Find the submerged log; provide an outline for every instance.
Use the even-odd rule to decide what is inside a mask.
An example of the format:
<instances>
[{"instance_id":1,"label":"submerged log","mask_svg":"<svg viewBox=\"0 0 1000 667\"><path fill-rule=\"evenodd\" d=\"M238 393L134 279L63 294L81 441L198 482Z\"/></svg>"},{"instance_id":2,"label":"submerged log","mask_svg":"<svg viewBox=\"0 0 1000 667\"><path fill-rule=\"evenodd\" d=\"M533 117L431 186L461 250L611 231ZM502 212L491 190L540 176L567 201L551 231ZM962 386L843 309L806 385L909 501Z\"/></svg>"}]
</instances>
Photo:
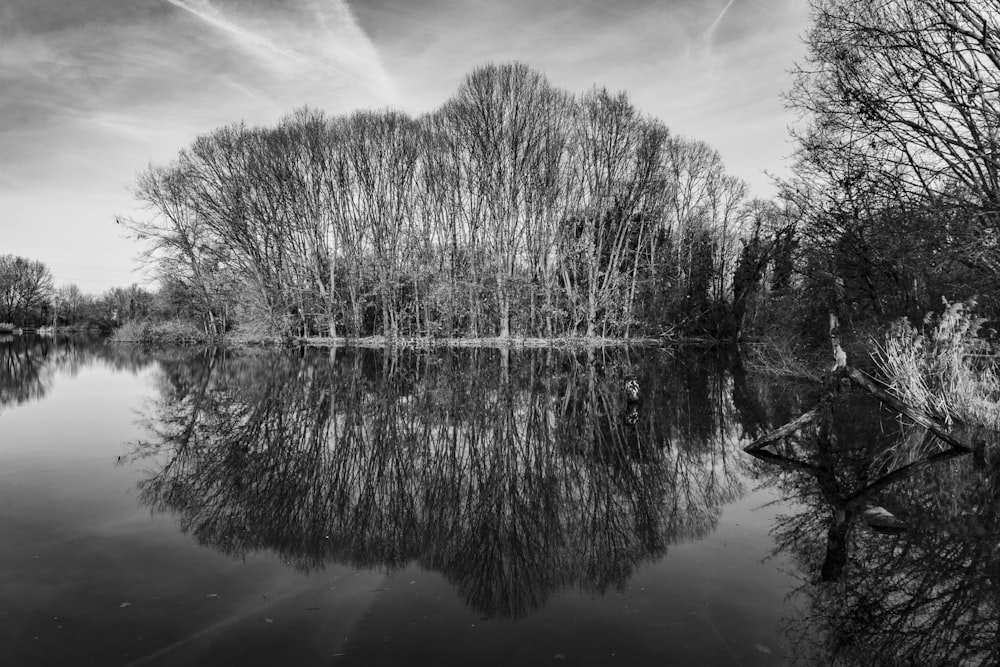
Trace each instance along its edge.
<instances>
[{"instance_id":1,"label":"submerged log","mask_svg":"<svg viewBox=\"0 0 1000 667\"><path fill-rule=\"evenodd\" d=\"M788 436L810 423L816 420L820 413L821 406L818 406L780 427L761 436L754 440L751 444L744 448L744 451L750 453L757 451L770 444Z\"/></svg>"}]
</instances>

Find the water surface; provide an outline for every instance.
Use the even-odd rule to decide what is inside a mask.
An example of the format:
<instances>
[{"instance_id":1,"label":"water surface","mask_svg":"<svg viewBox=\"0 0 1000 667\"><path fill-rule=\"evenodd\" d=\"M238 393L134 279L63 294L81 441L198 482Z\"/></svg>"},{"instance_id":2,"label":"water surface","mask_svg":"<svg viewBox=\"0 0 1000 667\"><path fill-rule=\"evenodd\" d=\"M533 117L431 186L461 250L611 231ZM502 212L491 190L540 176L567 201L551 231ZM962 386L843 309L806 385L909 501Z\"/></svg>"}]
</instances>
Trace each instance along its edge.
<instances>
[{"instance_id":1,"label":"water surface","mask_svg":"<svg viewBox=\"0 0 1000 667\"><path fill-rule=\"evenodd\" d=\"M928 469L917 485L896 484L877 497L913 525L904 536L877 533L852 518L837 581L821 581L832 510L819 477L763 463L741 451L752 438L809 408L818 389L746 377L731 356L650 349L585 352L469 350L450 351L141 349L109 346L97 340L21 337L0 341L0 644L11 664L185 665L190 664L652 664L705 665L855 664L891 637L890 654L957 655L955 645L975 646L961 660L989 662L988 632L996 633L995 576L995 516L989 469L958 461L946 470ZM836 436L846 444L826 457L843 489L883 471L887 446L913 434L877 407L850 396L837 409ZM902 548L923 540L945 540L949 549L971 549L986 561L963 573L980 587L954 603L977 621L935 636L912 629L935 618L933 604L907 617L900 593L914 600L921 581L952 581L942 564ZM975 493L986 537L941 532L944 508L929 501L947 479L949 498ZM630 403L620 387L630 374L640 381L642 400Z\"/></svg>"}]
</instances>

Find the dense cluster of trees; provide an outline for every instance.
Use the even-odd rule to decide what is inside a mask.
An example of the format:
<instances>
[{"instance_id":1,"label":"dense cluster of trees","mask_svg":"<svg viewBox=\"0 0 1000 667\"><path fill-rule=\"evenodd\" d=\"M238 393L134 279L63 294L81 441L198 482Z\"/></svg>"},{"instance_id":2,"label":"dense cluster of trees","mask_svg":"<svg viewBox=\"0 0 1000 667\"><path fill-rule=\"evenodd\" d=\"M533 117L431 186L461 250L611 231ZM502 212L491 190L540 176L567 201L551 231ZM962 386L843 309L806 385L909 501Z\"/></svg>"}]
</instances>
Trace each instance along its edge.
<instances>
[{"instance_id":1,"label":"dense cluster of trees","mask_svg":"<svg viewBox=\"0 0 1000 667\"><path fill-rule=\"evenodd\" d=\"M134 284L127 287L114 287L99 295L83 294L76 284L67 284L54 291L52 299L53 318L49 322L61 326L78 326L108 329L130 320L151 317L169 317L173 313L171 305L163 303L159 295Z\"/></svg>"},{"instance_id":2,"label":"dense cluster of trees","mask_svg":"<svg viewBox=\"0 0 1000 667\"><path fill-rule=\"evenodd\" d=\"M124 321L149 317L170 317L176 314L176 306L163 295L151 292L135 284L128 287L114 287L99 295L84 294L75 283L55 288L51 271L42 261L4 254L0 258L0 323L12 327L30 327L51 326L89 328L108 330Z\"/></svg>"},{"instance_id":3,"label":"dense cluster of trees","mask_svg":"<svg viewBox=\"0 0 1000 667\"><path fill-rule=\"evenodd\" d=\"M725 172L718 153L701 142L674 137L661 122L640 113L625 96L597 89L576 97L551 85L544 76L521 64L483 66L468 75L454 96L434 112L414 120L396 111L361 111L342 118L303 108L272 127L226 126L199 137L170 164L150 167L138 177L134 190L149 215L123 221L147 246L149 258L180 313L201 320L208 331L222 332L237 322L265 323L271 331L289 334L468 336L657 334L676 329L716 332L736 328L743 312L734 308L734 273L753 280L760 269L739 270L740 261L761 259L741 251L744 230L756 214L759 247L772 247L774 227L784 219L777 206L748 202L745 184ZM750 290L737 285L737 304Z\"/></svg>"},{"instance_id":4,"label":"dense cluster of trees","mask_svg":"<svg viewBox=\"0 0 1000 667\"><path fill-rule=\"evenodd\" d=\"M255 323L281 334L464 336L660 335L672 331L737 337L765 326L808 332L834 312L848 325L924 314L941 303L980 295L980 308L996 313L1000 271L1000 16L989 0L811 0L813 25L806 37L807 57L795 72L787 101L802 113L794 173L773 201L749 200L745 184L725 172L718 153L703 143L672 136L664 124L637 111L626 96L599 89L572 96L523 64L489 65L471 72L440 109L416 119L394 111L361 111L342 118L303 108L272 127L226 126L199 137L170 164L150 167L138 177L134 192L148 214L123 221L146 245L170 311L220 334L238 323Z\"/></svg>"},{"instance_id":5,"label":"dense cluster of trees","mask_svg":"<svg viewBox=\"0 0 1000 667\"><path fill-rule=\"evenodd\" d=\"M810 298L800 300L836 310L844 321L877 320L904 315L919 316L940 305L942 296L957 301L978 293L981 307L996 313L1000 271L1000 12L992 0L888 0L872 3L837 0L812 0L813 26L807 37L808 57L796 73L789 99L808 121L800 131L796 177L786 184L786 194L802 212L798 258L802 289Z\"/></svg>"}]
</instances>

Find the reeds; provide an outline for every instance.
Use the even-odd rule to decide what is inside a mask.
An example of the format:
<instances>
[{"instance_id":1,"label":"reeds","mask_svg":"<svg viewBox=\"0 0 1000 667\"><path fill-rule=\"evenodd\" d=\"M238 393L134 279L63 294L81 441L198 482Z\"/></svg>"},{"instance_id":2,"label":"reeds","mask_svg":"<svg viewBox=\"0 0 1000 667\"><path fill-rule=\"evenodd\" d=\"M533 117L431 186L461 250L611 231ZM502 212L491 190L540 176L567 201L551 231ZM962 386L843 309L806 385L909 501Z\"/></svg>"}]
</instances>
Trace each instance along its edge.
<instances>
[{"instance_id":1,"label":"reeds","mask_svg":"<svg viewBox=\"0 0 1000 667\"><path fill-rule=\"evenodd\" d=\"M880 341L874 340L874 362L889 390L904 402L950 424L957 423L979 426L1000 432L1000 374L997 367L997 358L977 333L983 320L970 313L974 302L945 303L945 308L940 315L928 314L920 331L903 319L895 322Z\"/></svg>"}]
</instances>

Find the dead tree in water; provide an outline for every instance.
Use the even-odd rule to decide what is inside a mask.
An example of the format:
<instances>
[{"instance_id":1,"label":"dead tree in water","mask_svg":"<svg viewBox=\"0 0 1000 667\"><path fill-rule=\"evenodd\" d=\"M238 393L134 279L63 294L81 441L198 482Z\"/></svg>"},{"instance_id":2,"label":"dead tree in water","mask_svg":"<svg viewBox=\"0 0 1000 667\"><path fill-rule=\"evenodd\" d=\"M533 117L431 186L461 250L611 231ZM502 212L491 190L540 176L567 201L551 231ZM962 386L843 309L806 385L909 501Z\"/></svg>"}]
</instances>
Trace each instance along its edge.
<instances>
[{"instance_id":1,"label":"dead tree in water","mask_svg":"<svg viewBox=\"0 0 1000 667\"><path fill-rule=\"evenodd\" d=\"M894 396L878 381L847 363L847 356L840 344L837 317L830 314L830 337L834 362L825 379L826 390L812 409L783 425L755 439L743 450L755 457L787 469L803 472L815 478L826 501L833 508L828 532L827 551L820 573L821 581L838 581L846 564L849 533L855 517L861 514L876 494L894 482L908 477L918 471L946 460L981 451L983 443L968 444L960 440L947 425L920 409L905 403ZM847 385L854 385L920 426L924 427L945 444L947 448L890 471L853 492L843 493L830 458L833 447L832 426L832 405L835 397ZM802 460L767 448L793 435L809 425L815 425L818 460Z\"/></svg>"}]
</instances>

